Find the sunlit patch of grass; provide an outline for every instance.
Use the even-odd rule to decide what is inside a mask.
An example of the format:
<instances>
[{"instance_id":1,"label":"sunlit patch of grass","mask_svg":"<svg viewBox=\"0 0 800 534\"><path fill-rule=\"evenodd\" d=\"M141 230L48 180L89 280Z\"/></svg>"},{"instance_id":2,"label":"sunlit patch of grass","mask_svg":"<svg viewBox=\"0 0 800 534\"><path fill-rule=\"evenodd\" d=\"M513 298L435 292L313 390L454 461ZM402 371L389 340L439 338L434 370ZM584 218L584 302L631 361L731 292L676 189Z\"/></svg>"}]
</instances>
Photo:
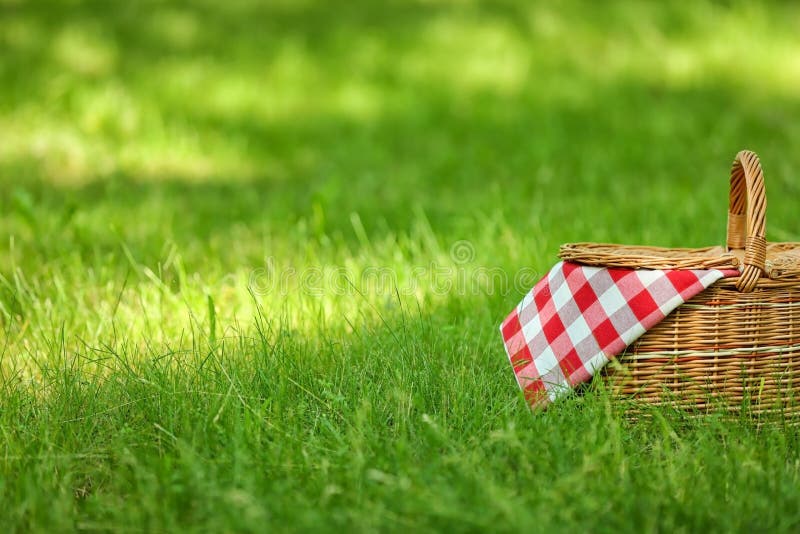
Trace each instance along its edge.
<instances>
[{"instance_id":1,"label":"sunlit patch of grass","mask_svg":"<svg viewBox=\"0 0 800 534\"><path fill-rule=\"evenodd\" d=\"M419 38L400 59L399 66L401 74L421 85L444 85L457 96L461 96L483 91L492 91L501 94L516 94L531 80L536 61L536 51L529 49L531 42L507 20L483 19L479 17L463 20L442 15L431 20L422 30Z\"/></svg>"},{"instance_id":2,"label":"sunlit patch of grass","mask_svg":"<svg viewBox=\"0 0 800 534\"><path fill-rule=\"evenodd\" d=\"M172 49L191 51L192 47L202 35L202 20L193 11L175 6L168 6L161 9L155 9L149 15L147 23L143 24L144 31L151 32L158 38L166 41Z\"/></svg>"},{"instance_id":3,"label":"sunlit patch of grass","mask_svg":"<svg viewBox=\"0 0 800 534\"><path fill-rule=\"evenodd\" d=\"M101 24L85 25L68 25L62 29L55 35L50 37L51 53L57 65L71 72L85 76L96 77L108 75L115 69L118 58L118 53L115 42L109 39L108 35L103 34Z\"/></svg>"},{"instance_id":4,"label":"sunlit patch of grass","mask_svg":"<svg viewBox=\"0 0 800 534\"><path fill-rule=\"evenodd\" d=\"M35 54L45 43L48 72L35 92L46 94L50 105L45 113L38 113L38 102L14 107L4 114L4 131L13 132L2 148L5 160L32 157L47 151L47 176L60 183L113 173L184 176L192 180L208 180L219 175L253 177L263 168L275 167L273 174L288 174L277 158L260 160L270 149L270 138L254 140L247 130L269 127L272 132L321 117L367 125L386 120L414 105L420 92L436 89L463 107L484 94L538 100L549 105L590 105L599 87L612 87L620 79L668 90L735 87L752 99L791 98L800 78L790 12L776 25L768 10L754 6L735 12L706 4L684 14L665 7L666 16L660 18L657 7L635 3L616 5L610 9L589 8L587 19L576 17L574 10L536 4L492 12L468 3L456 8L434 10L411 39L404 29L388 29L390 42L367 24L348 34L332 26L322 37L336 56L333 61L290 24L288 37L276 38L274 33L248 34L241 50L225 47L228 29L214 26L197 36L197 21L204 11L165 7L154 10L141 24L140 44L126 50L120 31L131 31L77 18L48 31L28 13L14 14L2 28L3 39L12 51ZM162 52L146 58L148 38ZM714 20L714 31L706 31L705 20ZM207 50L194 55L190 46ZM291 16L279 8L275 16ZM68 99L69 106L53 105Z\"/></svg>"},{"instance_id":5,"label":"sunlit patch of grass","mask_svg":"<svg viewBox=\"0 0 800 534\"><path fill-rule=\"evenodd\" d=\"M264 525L309 530L585 530L588 516L607 530L798 530L798 430L662 412L637 425L628 424L606 392L592 390L532 418L518 393L497 334L497 325L535 278L553 264L559 243L586 239L684 247L723 243L730 159L742 147L761 153L769 196L768 236L786 241L799 239L795 143L800 140L796 27L800 13L791 4L512 2L213 2L0 2L0 373L0 525L18 529L264 530Z\"/></svg>"}]
</instances>

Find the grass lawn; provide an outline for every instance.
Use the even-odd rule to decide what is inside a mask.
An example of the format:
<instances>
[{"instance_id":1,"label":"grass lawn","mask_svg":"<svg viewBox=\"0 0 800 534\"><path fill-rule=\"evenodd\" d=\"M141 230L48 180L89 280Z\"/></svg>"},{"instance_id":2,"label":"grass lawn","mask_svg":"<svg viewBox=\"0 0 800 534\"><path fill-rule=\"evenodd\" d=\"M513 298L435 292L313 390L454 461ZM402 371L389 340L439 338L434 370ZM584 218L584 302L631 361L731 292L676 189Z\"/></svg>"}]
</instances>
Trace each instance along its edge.
<instances>
[{"instance_id":1,"label":"grass lawn","mask_svg":"<svg viewBox=\"0 0 800 534\"><path fill-rule=\"evenodd\" d=\"M705 246L724 242L728 168L738 149L755 149L764 164L769 198L768 239L800 241L800 150L800 10L789 3L704 2L445 2L211 1L0 1L0 531L570 531L797 531L800 527L800 429L710 416L697 420L660 410L642 423L630 424L602 388L558 403L545 413L531 415L514 381L496 327L540 274L549 268L562 241L610 241L670 246Z\"/></svg>"}]
</instances>

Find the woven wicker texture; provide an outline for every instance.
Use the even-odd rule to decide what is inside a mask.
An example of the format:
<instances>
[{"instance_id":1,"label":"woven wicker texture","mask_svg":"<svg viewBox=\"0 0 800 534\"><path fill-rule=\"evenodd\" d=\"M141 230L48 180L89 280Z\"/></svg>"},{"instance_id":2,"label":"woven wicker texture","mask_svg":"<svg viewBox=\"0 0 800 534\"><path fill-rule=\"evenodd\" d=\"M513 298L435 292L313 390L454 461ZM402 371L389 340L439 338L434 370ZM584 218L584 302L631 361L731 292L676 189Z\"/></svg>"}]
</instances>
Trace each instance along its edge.
<instances>
[{"instance_id":1,"label":"woven wicker texture","mask_svg":"<svg viewBox=\"0 0 800 534\"><path fill-rule=\"evenodd\" d=\"M708 269L717 268L722 269L739 267L741 263L735 255L726 251L723 247L691 248L674 249L642 246L638 247L612 244L584 243L569 243L561 246L559 255L561 259L586 265L609 267L659 269Z\"/></svg>"},{"instance_id":2,"label":"woven wicker texture","mask_svg":"<svg viewBox=\"0 0 800 534\"><path fill-rule=\"evenodd\" d=\"M749 413L783 415L800 418L800 246L796 243L765 243L766 197L763 174L758 157L750 150L737 153L731 172L728 221L727 250L717 247L698 249L668 249L585 244L565 245L560 252L563 259L587 264L639 268L715 268L738 267L743 273L737 278L724 278L680 307L629 347L601 373L619 396L648 403L695 409L721 409L735 413L746 407Z\"/></svg>"}]
</instances>

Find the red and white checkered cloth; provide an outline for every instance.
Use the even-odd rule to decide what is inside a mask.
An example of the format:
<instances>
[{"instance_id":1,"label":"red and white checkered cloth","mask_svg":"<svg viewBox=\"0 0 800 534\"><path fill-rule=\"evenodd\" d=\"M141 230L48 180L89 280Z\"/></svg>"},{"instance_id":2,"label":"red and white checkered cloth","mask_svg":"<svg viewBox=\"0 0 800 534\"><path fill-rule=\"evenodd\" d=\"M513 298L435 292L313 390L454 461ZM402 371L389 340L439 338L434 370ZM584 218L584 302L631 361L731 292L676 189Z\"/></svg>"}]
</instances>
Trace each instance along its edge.
<instances>
[{"instance_id":1,"label":"red and white checkered cloth","mask_svg":"<svg viewBox=\"0 0 800 534\"><path fill-rule=\"evenodd\" d=\"M520 387L533 407L544 407L560 395L587 381L601 368L649 329L659 322L677 307L723 277L732 277L741 274L736 270L642 270L590 267L568 262L559 262L526 296L500 327L507 353Z\"/></svg>"}]
</instances>

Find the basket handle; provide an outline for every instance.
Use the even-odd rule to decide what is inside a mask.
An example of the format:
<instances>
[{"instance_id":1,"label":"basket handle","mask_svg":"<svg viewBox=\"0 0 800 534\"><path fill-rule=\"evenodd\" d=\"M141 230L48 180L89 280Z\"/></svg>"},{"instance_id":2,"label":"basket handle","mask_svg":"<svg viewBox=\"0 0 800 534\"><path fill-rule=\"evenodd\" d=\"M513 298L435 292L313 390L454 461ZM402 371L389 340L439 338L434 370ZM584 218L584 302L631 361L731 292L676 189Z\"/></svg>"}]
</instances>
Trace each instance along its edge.
<instances>
[{"instance_id":1,"label":"basket handle","mask_svg":"<svg viewBox=\"0 0 800 534\"><path fill-rule=\"evenodd\" d=\"M753 151L743 150L736 155L731 171L727 237L728 251L744 249L744 266L736 286L740 292L751 292L765 271L766 251L765 229L766 223L766 196L762 168L758 157Z\"/></svg>"}]
</instances>

